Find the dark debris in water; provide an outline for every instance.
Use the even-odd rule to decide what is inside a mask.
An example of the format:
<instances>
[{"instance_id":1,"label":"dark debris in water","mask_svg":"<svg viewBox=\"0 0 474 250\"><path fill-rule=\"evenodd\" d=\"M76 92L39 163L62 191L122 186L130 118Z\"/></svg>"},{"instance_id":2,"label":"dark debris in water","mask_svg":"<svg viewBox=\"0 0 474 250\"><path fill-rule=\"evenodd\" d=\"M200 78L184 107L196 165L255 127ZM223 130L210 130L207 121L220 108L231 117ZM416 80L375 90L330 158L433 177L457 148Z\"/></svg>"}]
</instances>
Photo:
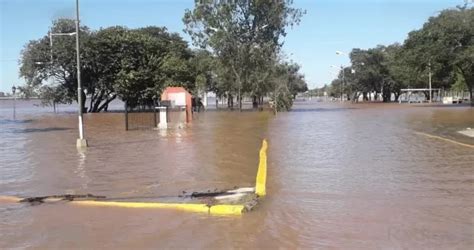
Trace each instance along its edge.
<instances>
[{"instance_id":1,"label":"dark debris in water","mask_svg":"<svg viewBox=\"0 0 474 250\"><path fill-rule=\"evenodd\" d=\"M37 205L41 204L45 202L49 199L57 199L67 201L71 201L79 199L104 199L107 197L105 196L100 196L89 194L81 195L77 195L68 194L64 195L54 195L46 196L30 197L20 200L20 202L25 203L29 203L33 205Z\"/></svg>"}]
</instances>

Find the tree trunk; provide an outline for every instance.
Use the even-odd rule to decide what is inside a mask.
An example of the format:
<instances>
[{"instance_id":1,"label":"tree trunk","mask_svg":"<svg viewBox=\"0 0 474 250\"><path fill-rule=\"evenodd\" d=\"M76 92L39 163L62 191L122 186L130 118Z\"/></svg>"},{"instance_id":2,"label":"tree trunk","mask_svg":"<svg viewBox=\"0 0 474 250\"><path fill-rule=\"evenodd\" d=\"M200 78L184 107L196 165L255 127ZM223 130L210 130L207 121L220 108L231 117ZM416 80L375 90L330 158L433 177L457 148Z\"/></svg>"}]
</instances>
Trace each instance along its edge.
<instances>
[{"instance_id":1,"label":"tree trunk","mask_svg":"<svg viewBox=\"0 0 474 250\"><path fill-rule=\"evenodd\" d=\"M469 92L470 96L470 102L472 107L474 107L474 97L473 90L474 90L472 85L468 85Z\"/></svg>"},{"instance_id":2,"label":"tree trunk","mask_svg":"<svg viewBox=\"0 0 474 250\"><path fill-rule=\"evenodd\" d=\"M82 98L82 102L81 107L83 109L83 113L87 113L86 100L86 93L85 95L84 91L81 91Z\"/></svg>"},{"instance_id":3,"label":"tree trunk","mask_svg":"<svg viewBox=\"0 0 474 250\"><path fill-rule=\"evenodd\" d=\"M104 103L100 106L96 112L101 112L99 111L105 110L105 112L108 108L108 104L116 98L116 95L113 95L113 96L106 100L105 103Z\"/></svg>"},{"instance_id":4,"label":"tree trunk","mask_svg":"<svg viewBox=\"0 0 474 250\"><path fill-rule=\"evenodd\" d=\"M93 106L94 101L95 103L96 95L95 90L94 88L91 94L91 100L89 106L89 111L91 111Z\"/></svg>"},{"instance_id":5,"label":"tree trunk","mask_svg":"<svg viewBox=\"0 0 474 250\"><path fill-rule=\"evenodd\" d=\"M233 96L230 94L228 94L227 98L228 98L227 100L228 108L233 109Z\"/></svg>"},{"instance_id":6,"label":"tree trunk","mask_svg":"<svg viewBox=\"0 0 474 250\"><path fill-rule=\"evenodd\" d=\"M425 99L429 101L430 100L429 91L428 92L424 91L423 93L425 97Z\"/></svg>"},{"instance_id":7,"label":"tree trunk","mask_svg":"<svg viewBox=\"0 0 474 250\"><path fill-rule=\"evenodd\" d=\"M358 102L359 98L361 93L359 92L354 92L353 94L352 101L353 103Z\"/></svg>"},{"instance_id":8,"label":"tree trunk","mask_svg":"<svg viewBox=\"0 0 474 250\"><path fill-rule=\"evenodd\" d=\"M464 78L469 91L470 99L471 106L474 107L474 99L473 95L474 85L474 77L472 74L472 67L471 65L471 70L467 72L471 72L471 74L468 74L462 67L458 67L462 74Z\"/></svg>"},{"instance_id":9,"label":"tree trunk","mask_svg":"<svg viewBox=\"0 0 474 250\"><path fill-rule=\"evenodd\" d=\"M391 100L391 92L389 91L384 91L382 94L382 98L383 102L390 102Z\"/></svg>"},{"instance_id":10,"label":"tree trunk","mask_svg":"<svg viewBox=\"0 0 474 250\"><path fill-rule=\"evenodd\" d=\"M367 96L367 92L363 92L363 101L369 101L368 94Z\"/></svg>"},{"instance_id":11,"label":"tree trunk","mask_svg":"<svg viewBox=\"0 0 474 250\"><path fill-rule=\"evenodd\" d=\"M238 99L239 110L241 113L242 109L242 98L241 93L241 89L239 86Z\"/></svg>"},{"instance_id":12,"label":"tree trunk","mask_svg":"<svg viewBox=\"0 0 474 250\"><path fill-rule=\"evenodd\" d=\"M256 100L260 99L255 95L253 95L252 98L252 105L253 109L258 109L258 101Z\"/></svg>"},{"instance_id":13,"label":"tree trunk","mask_svg":"<svg viewBox=\"0 0 474 250\"><path fill-rule=\"evenodd\" d=\"M105 90L103 90L93 99L95 100L91 100L91 103L92 109L89 110L89 112L99 112L98 110L101 102L102 102L104 95Z\"/></svg>"}]
</instances>

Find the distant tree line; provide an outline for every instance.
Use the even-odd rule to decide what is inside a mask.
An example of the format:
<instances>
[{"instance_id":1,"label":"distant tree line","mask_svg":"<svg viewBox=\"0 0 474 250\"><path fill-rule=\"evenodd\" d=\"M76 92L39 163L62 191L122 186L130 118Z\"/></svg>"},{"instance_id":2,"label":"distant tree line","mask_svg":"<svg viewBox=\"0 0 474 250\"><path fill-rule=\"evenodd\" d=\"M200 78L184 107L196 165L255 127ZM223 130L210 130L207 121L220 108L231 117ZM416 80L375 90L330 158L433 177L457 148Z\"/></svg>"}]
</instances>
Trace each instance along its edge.
<instances>
[{"instance_id":1,"label":"distant tree line","mask_svg":"<svg viewBox=\"0 0 474 250\"><path fill-rule=\"evenodd\" d=\"M447 90L469 91L471 101L474 105L473 93L474 81L474 8L468 8L467 2L464 6L459 6L454 9L448 9L441 11L439 15L430 18L421 29L410 32L402 45L397 43L387 46L380 45L367 50L355 48L350 53L351 66L344 67L344 79L341 69L337 78L329 85L315 91L325 91L333 96L340 96L342 92L351 99L356 100L362 95L364 100L368 100L368 93L376 93L375 99L379 94L384 102L390 102L392 93L397 101L403 88L428 88L428 76L430 68L432 75L432 88L439 88ZM429 99L429 92L424 93Z\"/></svg>"},{"instance_id":2,"label":"distant tree line","mask_svg":"<svg viewBox=\"0 0 474 250\"><path fill-rule=\"evenodd\" d=\"M304 12L291 7L292 0L270 1L249 0L229 1L216 1L196 0L194 10L186 10L183 20L187 31L197 48L192 50L184 39L176 33L169 32L166 28L153 26L134 29L118 26L92 30L85 26L80 26L81 60L81 75L84 91L81 95L90 97L90 102L86 108L90 112L106 111L110 102L119 97L131 105L160 99L163 89L168 86L182 86L197 96L211 90L220 98L227 98L229 107L234 108L234 98L241 109L243 96L251 97L255 106L263 103L263 96L271 97L277 110L289 110L296 93L306 91L307 87L304 77L299 71L299 65L284 61L281 50L282 39L286 34L285 27L297 25ZM70 103L77 100L77 86L75 40L75 36L57 35L75 32L75 21L68 19L59 19L54 21L51 29L52 37L47 34L39 39L28 42L21 53L20 76L26 80L26 85L21 88L22 92L31 95L37 94L48 103Z\"/></svg>"}]
</instances>

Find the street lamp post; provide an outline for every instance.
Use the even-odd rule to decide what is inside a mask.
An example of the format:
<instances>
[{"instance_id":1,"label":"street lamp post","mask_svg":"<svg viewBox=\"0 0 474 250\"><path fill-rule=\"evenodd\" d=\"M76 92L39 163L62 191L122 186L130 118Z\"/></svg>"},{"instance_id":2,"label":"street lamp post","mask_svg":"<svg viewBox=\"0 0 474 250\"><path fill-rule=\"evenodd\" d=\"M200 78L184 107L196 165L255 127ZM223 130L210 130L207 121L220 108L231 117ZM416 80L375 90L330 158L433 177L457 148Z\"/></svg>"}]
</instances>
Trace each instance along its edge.
<instances>
[{"instance_id":1,"label":"street lamp post","mask_svg":"<svg viewBox=\"0 0 474 250\"><path fill-rule=\"evenodd\" d=\"M345 101L344 100L343 98L344 96L344 90L345 80L345 76L344 67L342 65L340 66L342 73L342 77L341 92L341 102Z\"/></svg>"},{"instance_id":2,"label":"street lamp post","mask_svg":"<svg viewBox=\"0 0 474 250\"><path fill-rule=\"evenodd\" d=\"M432 101L432 81L431 77L432 79L431 66L431 59L430 57L428 65L429 73L429 103L433 102ZM439 91L438 92L439 94Z\"/></svg>"},{"instance_id":3,"label":"street lamp post","mask_svg":"<svg viewBox=\"0 0 474 250\"><path fill-rule=\"evenodd\" d=\"M79 41L80 37L79 32L79 0L76 0L76 51L77 69L77 73L78 95L78 108L79 106L78 115L79 137L77 140L76 145L79 148L84 148L88 146L87 141L84 136L83 117L83 104L81 76L80 55L80 46Z\"/></svg>"},{"instance_id":4,"label":"street lamp post","mask_svg":"<svg viewBox=\"0 0 474 250\"><path fill-rule=\"evenodd\" d=\"M53 56L53 36L72 36L76 34L76 32L66 33L53 33L53 32L52 28L49 33L50 45L50 59L51 75L51 79L53 86L54 84L54 77L52 73L53 65L54 61ZM53 101L53 108L55 114L56 112L56 105L54 99ZM45 63L40 62L36 62L34 63L40 65Z\"/></svg>"},{"instance_id":5,"label":"street lamp post","mask_svg":"<svg viewBox=\"0 0 474 250\"><path fill-rule=\"evenodd\" d=\"M13 106L13 120L16 120L16 87L14 86L12 86L12 94L14 99Z\"/></svg>"},{"instance_id":6,"label":"street lamp post","mask_svg":"<svg viewBox=\"0 0 474 250\"><path fill-rule=\"evenodd\" d=\"M341 93L341 102L345 101L343 99L344 92L345 76L344 67L341 65L340 67L342 71L342 76ZM336 51L336 55L346 55L345 53L340 51Z\"/></svg>"}]
</instances>

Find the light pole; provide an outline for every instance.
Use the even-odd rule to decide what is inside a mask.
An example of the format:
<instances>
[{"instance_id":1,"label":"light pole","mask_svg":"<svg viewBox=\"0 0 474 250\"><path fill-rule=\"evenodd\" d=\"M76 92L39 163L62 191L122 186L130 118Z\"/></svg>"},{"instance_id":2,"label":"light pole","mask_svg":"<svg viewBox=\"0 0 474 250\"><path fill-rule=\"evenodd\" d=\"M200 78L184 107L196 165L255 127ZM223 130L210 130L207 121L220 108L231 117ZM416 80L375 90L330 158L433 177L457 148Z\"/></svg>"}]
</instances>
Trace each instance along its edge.
<instances>
[{"instance_id":1,"label":"light pole","mask_svg":"<svg viewBox=\"0 0 474 250\"><path fill-rule=\"evenodd\" d=\"M77 69L77 73L78 95L78 108L79 106L78 115L79 137L76 142L76 146L79 148L84 148L88 146L87 141L84 136L83 117L83 106L82 89L81 76L80 53L80 48L79 41L80 37L79 32L79 0L76 0L76 51Z\"/></svg>"},{"instance_id":2,"label":"light pole","mask_svg":"<svg viewBox=\"0 0 474 250\"><path fill-rule=\"evenodd\" d=\"M12 86L12 92L14 100L13 105L13 120L16 120L16 87L14 86Z\"/></svg>"},{"instance_id":3,"label":"light pole","mask_svg":"<svg viewBox=\"0 0 474 250\"><path fill-rule=\"evenodd\" d=\"M54 61L53 54L53 36L72 36L76 34L76 32L64 33L53 33L52 28L49 32L50 46L50 59L49 66L50 64L51 75L50 80L51 78L51 82L54 86L53 66ZM47 62L33 62L37 65L43 65L48 64ZM55 102L53 99L53 105L54 113L56 113L56 109Z\"/></svg>"},{"instance_id":4,"label":"light pole","mask_svg":"<svg viewBox=\"0 0 474 250\"><path fill-rule=\"evenodd\" d=\"M76 32L64 33L53 33L51 28L51 31L49 32L50 44L50 56L51 66L53 62L53 36L72 36L76 34Z\"/></svg>"},{"instance_id":5,"label":"light pole","mask_svg":"<svg viewBox=\"0 0 474 250\"><path fill-rule=\"evenodd\" d=\"M342 76L341 93L341 102L345 101L343 99L344 92L345 76L344 67L341 65L340 67L342 71ZM346 53L339 51L335 51L336 55L347 55Z\"/></svg>"},{"instance_id":6,"label":"light pole","mask_svg":"<svg viewBox=\"0 0 474 250\"><path fill-rule=\"evenodd\" d=\"M342 73L342 83L341 87L342 85L341 90L341 102L344 102L344 93L345 77L345 71L343 66L342 65L340 66Z\"/></svg>"},{"instance_id":7,"label":"light pole","mask_svg":"<svg viewBox=\"0 0 474 250\"><path fill-rule=\"evenodd\" d=\"M429 103L433 102L432 101L432 81L431 77L432 79L431 66L431 59L430 57L428 65L429 73ZM439 91L438 92L439 94Z\"/></svg>"}]
</instances>

